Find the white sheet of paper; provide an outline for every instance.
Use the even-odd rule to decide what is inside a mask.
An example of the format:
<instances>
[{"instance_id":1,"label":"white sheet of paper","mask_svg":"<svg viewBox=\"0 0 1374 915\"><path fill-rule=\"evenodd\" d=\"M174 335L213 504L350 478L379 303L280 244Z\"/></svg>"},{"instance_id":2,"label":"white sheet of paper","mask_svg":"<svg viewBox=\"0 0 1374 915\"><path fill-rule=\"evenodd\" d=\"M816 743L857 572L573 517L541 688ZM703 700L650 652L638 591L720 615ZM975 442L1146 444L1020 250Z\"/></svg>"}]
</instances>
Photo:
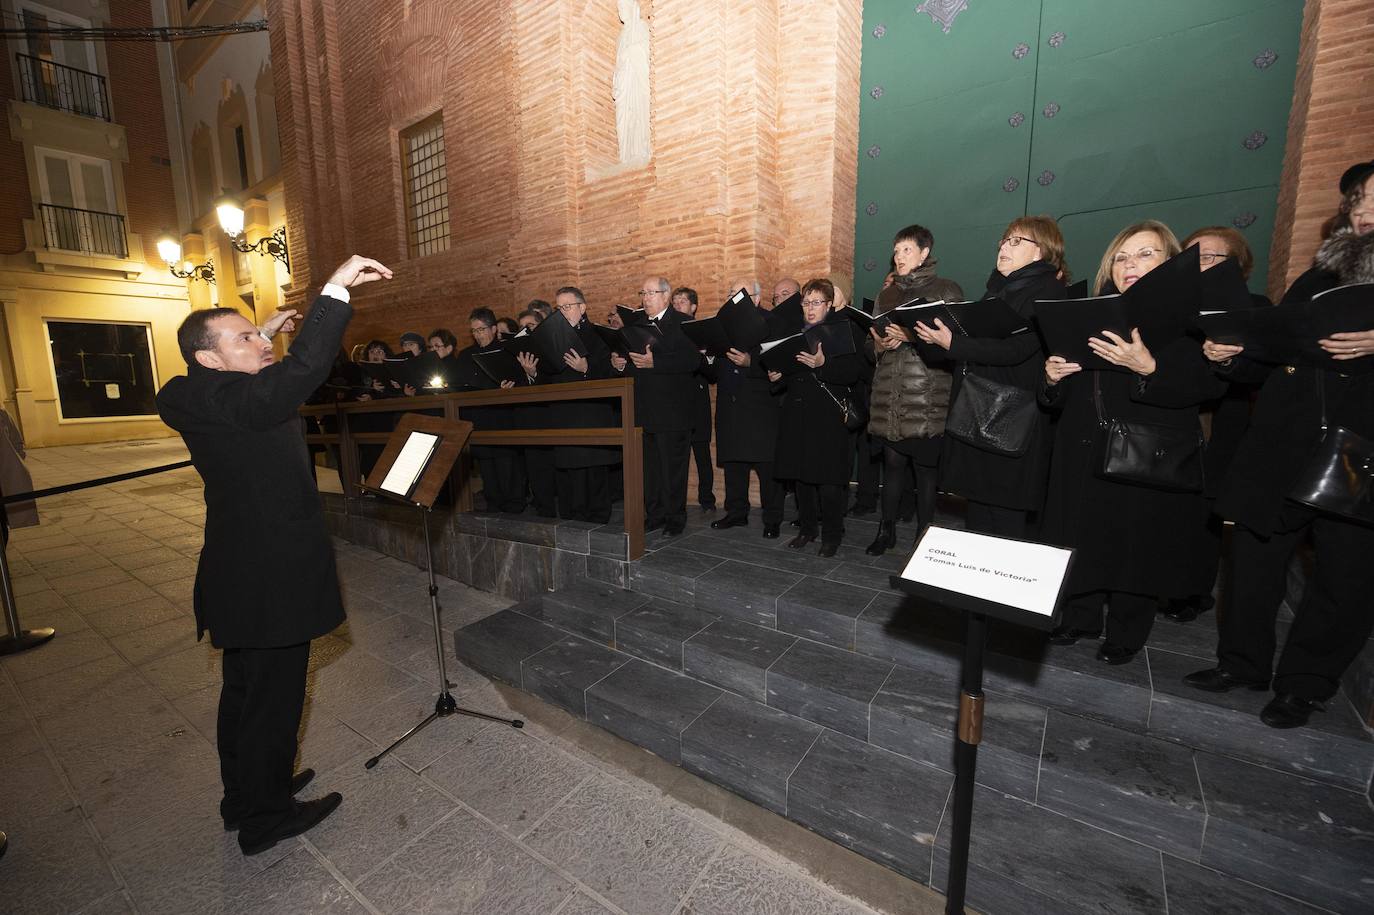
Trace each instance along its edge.
<instances>
[{"instance_id":1,"label":"white sheet of paper","mask_svg":"<svg viewBox=\"0 0 1374 915\"><path fill-rule=\"evenodd\" d=\"M765 342L760 345L760 354L766 353L773 348L796 337L803 336L799 333L786 337L771 341Z\"/></svg>"},{"instance_id":2,"label":"white sheet of paper","mask_svg":"<svg viewBox=\"0 0 1374 915\"><path fill-rule=\"evenodd\" d=\"M438 435L413 430L379 488L403 497L408 496L429 458L439 441Z\"/></svg>"},{"instance_id":3,"label":"white sheet of paper","mask_svg":"<svg viewBox=\"0 0 1374 915\"><path fill-rule=\"evenodd\" d=\"M1056 599L1071 556L1070 550L1044 544L1016 541L965 531L930 526L902 574L908 580L983 599L1048 617L1053 615Z\"/></svg>"}]
</instances>

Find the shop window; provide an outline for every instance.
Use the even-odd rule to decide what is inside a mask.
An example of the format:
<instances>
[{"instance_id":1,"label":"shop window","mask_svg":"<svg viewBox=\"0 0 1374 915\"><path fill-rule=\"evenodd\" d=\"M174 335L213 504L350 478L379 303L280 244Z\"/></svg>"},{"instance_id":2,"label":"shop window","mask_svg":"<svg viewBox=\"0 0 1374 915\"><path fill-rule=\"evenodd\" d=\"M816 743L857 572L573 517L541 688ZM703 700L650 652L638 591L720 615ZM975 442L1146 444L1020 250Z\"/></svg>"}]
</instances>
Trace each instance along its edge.
<instances>
[{"instance_id":1,"label":"shop window","mask_svg":"<svg viewBox=\"0 0 1374 915\"><path fill-rule=\"evenodd\" d=\"M51 353L61 418L66 419L98 418L155 415L156 380L153 366L149 326L145 324L47 320L46 327Z\"/></svg>"}]
</instances>

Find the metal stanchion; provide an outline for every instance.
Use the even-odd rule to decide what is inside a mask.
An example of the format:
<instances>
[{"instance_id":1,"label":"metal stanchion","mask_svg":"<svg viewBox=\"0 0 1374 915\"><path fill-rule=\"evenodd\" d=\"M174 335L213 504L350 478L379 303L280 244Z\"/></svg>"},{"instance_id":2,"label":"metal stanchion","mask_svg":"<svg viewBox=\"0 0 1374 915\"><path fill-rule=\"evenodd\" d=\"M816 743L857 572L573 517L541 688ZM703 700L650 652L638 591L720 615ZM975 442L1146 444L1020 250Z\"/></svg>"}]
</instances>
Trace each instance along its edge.
<instances>
[{"instance_id":1,"label":"metal stanchion","mask_svg":"<svg viewBox=\"0 0 1374 915\"><path fill-rule=\"evenodd\" d=\"M41 645L54 638L55 630L48 627L30 630L23 629L19 623L7 558L8 524L3 504L0 504L0 523L5 530L4 544L0 546L0 596L8 634L0 639L0 656L15 654Z\"/></svg>"}]
</instances>

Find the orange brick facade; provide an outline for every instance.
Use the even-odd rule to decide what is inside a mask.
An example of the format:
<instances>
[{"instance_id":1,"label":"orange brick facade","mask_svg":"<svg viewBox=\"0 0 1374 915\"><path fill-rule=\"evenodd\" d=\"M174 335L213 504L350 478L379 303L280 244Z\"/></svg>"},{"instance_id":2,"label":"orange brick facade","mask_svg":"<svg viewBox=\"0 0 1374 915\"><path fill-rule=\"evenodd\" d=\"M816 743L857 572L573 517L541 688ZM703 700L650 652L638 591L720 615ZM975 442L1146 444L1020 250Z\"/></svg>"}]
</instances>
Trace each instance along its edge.
<instances>
[{"instance_id":1,"label":"orange brick facade","mask_svg":"<svg viewBox=\"0 0 1374 915\"><path fill-rule=\"evenodd\" d=\"M397 280L362 291L351 339L448 326L463 334L468 309L484 304L507 316L568 282L582 286L597 312L616 302L632 302L643 273L660 273L700 291L705 313L715 308L733 279L852 273L861 11L855 0L656 0L641 7L651 31L653 158L644 168L618 166L611 83L619 25L616 0L510 0L480 4L419 0L354 4L333 0L269 3L293 268L293 303L300 303L335 262L354 251L371 253L395 267ZM442 254L406 259L398 132L439 109L444 113L452 247Z\"/></svg>"},{"instance_id":2,"label":"orange brick facade","mask_svg":"<svg viewBox=\"0 0 1374 915\"><path fill-rule=\"evenodd\" d=\"M1294 278L1307 269L1321 241L1322 226L1333 214L1339 201L1337 185L1340 175L1350 164L1374 158L1374 4L1366 0L1308 0L1305 8L1299 59L1267 285L1271 296L1277 298Z\"/></svg>"}]
</instances>

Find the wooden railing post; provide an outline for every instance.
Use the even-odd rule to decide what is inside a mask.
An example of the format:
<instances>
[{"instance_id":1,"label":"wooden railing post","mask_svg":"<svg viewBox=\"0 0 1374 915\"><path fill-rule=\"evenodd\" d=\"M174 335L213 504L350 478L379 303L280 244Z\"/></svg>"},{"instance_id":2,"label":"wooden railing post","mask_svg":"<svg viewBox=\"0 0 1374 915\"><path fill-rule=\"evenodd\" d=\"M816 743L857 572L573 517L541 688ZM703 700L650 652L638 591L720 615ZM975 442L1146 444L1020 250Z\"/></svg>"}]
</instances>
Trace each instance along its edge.
<instances>
[{"instance_id":1,"label":"wooden railing post","mask_svg":"<svg viewBox=\"0 0 1374 915\"><path fill-rule=\"evenodd\" d=\"M623 438L622 450L623 482L623 510L629 560L636 560L643 556L645 549L643 438L642 430L635 425L635 408L634 389L632 384L626 386L621 395L621 422Z\"/></svg>"}]
</instances>

